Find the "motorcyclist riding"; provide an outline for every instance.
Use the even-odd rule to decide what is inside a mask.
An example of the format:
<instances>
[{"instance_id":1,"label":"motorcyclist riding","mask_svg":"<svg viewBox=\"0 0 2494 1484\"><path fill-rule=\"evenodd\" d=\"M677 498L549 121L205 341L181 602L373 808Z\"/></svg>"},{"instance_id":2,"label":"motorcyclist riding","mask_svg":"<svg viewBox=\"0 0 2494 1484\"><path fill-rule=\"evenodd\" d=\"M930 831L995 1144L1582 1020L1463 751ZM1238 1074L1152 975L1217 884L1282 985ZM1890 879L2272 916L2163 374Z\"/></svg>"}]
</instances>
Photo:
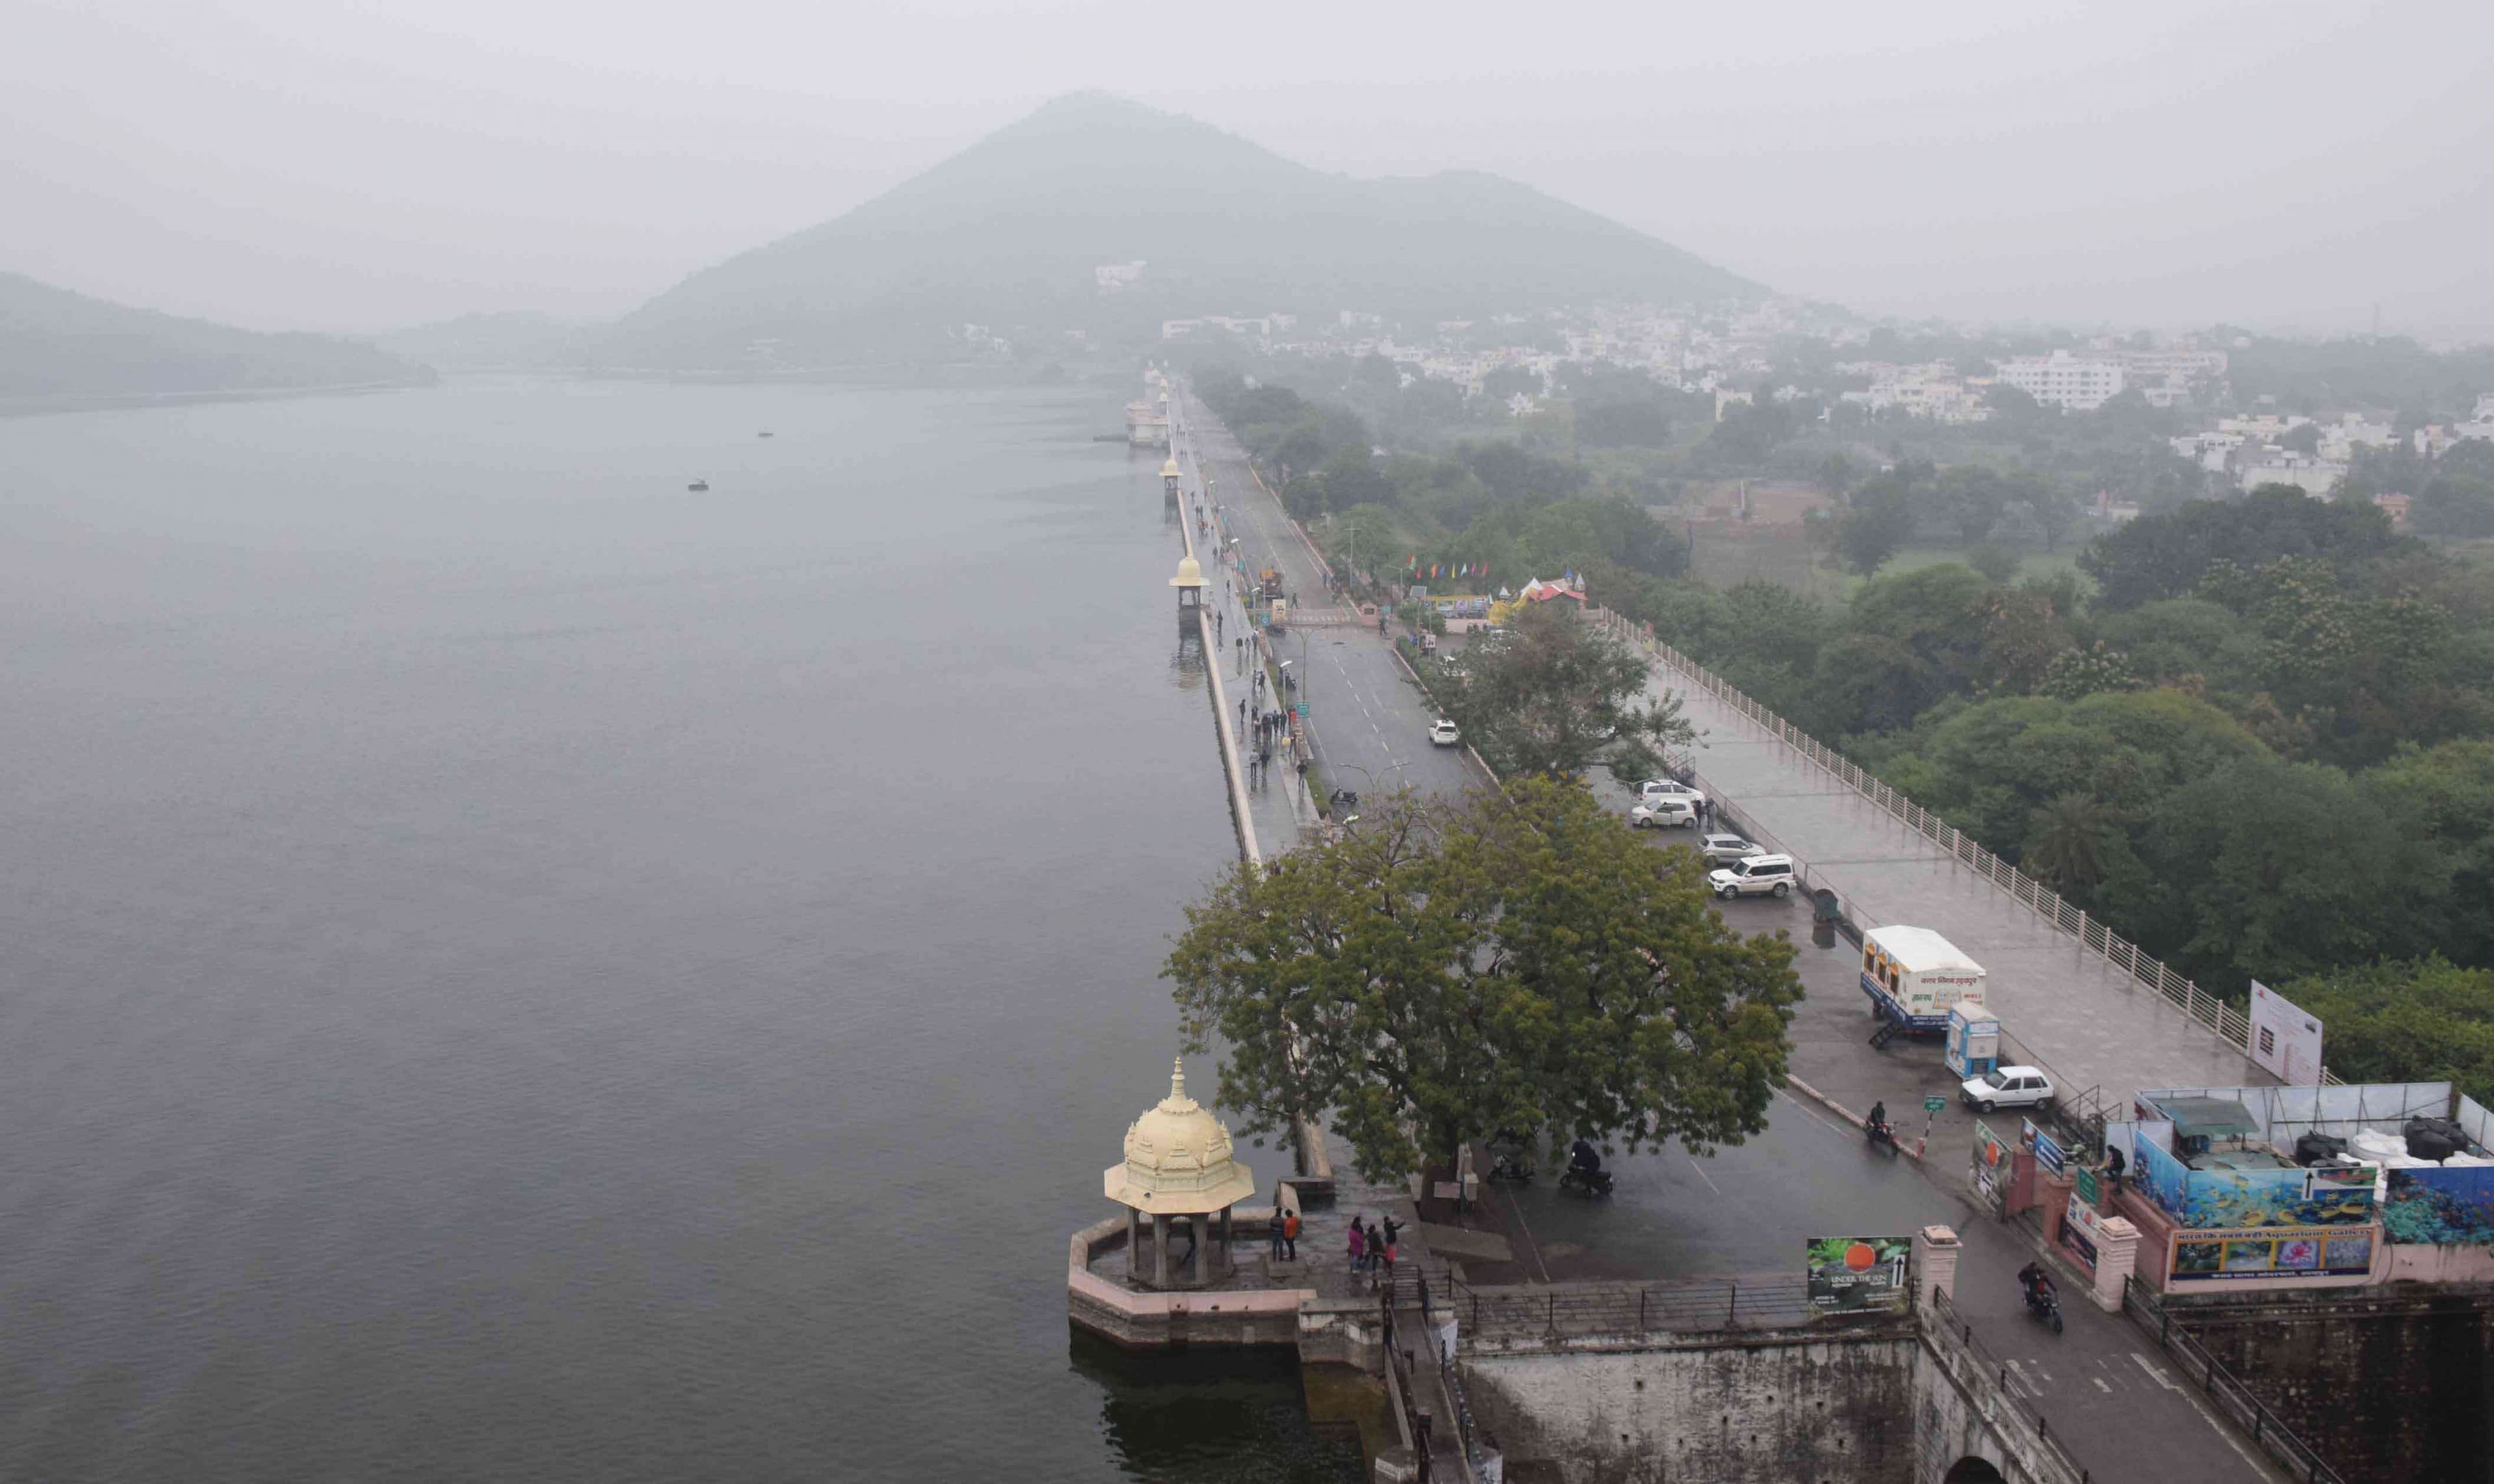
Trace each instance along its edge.
<instances>
[{"instance_id":1,"label":"motorcyclist riding","mask_svg":"<svg viewBox=\"0 0 2494 1484\"><path fill-rule=\"evenodd\" d=\"M1600 1160L1597 1152L1588 1139L1580 1137L1571 1146L1569 1169L1580 1174L1591 1175L1600 1169Z\"/></svg>"},{"instance_id":2,"label":"motorcyclist riding","mask_svg":"<svg viewBox=\"0 0 2494 1484\"><path fill-rule=\"evenodd\" d=\"M1888 1130L1888 1121L1883 1100L1874 1102L1868 1118L1869 1126L1885 1134Z\"/></svg>"},{"instance_id":3,"label":"motorcyclist riding","mask_svg":"<svg viewBox=\"0 0 2494 1484\"><path fill-rule=\"evenodd\" d=\"M2054 1294L2054 1286L2038 1262L2030 1261L2018 1274L2023 1297L2028 1305L2032 1306Z\"/></svg>"}]
</instances>

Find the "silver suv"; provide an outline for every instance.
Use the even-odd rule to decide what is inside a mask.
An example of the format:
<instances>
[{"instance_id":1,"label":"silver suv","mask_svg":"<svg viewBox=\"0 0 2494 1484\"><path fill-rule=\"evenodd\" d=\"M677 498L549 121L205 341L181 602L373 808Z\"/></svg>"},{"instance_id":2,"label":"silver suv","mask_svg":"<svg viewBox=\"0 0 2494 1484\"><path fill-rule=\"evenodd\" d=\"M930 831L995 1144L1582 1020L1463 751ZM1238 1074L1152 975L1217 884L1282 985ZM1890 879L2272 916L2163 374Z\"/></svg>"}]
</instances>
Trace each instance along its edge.
<instances>
[{"instance_id":1,"label":"silver suv","mask_svg":"<svg viewBox=\"0 0 2494 1484\"><path fill-rule=\"evenodd\" d=\"M1796 870L1790 856L1777 854L1750 856L1711 872L1708 877L1709 887L1719 898L1727 900L1740 895L1771 894L1779 898L1788 897L1794 889Z\"/></svg>"}]
</instances>

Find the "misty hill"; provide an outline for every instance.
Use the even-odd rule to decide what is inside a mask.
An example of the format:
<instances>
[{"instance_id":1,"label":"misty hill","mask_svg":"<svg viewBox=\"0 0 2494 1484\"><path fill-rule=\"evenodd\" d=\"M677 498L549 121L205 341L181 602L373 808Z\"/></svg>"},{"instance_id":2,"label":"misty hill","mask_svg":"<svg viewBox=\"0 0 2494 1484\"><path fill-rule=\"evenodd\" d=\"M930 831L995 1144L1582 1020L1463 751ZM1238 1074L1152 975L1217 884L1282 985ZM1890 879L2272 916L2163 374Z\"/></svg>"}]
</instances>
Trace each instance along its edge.
<instances>
[{"instance_id":1,"label":"misty hill","mask_svg":"<svg viewBox=\"0 0 2494 1484\"><path fill-rule=\"evenodd\" d=\"M376 343L384 351L442 369L537 369L566 361L594 321L527 311L472 313L380 335Z\"/></svg>"},{"instance_id":2,"label":"misty hill","mask_svg":"<svg viewBox=\"0 0 2494 1484\"><path fill-rule=\"evenodd\" d=\"M120 305L43 284L20 275L0 273L0 396L41 399L168 395L422 382L432 372L362 343L321 335L261 333Z\"/></svg>"},{"instance_id":3,"label":"misty hill","mask_svg":"<svg viewBox=\"0 0 2494 1484\"><path fill-rule=\"evenodd\" d=\"M1668 302L1761 296L1766 290L1658 240L1506 179L1474 171L1363 181L1319 171L1204 124L1100 95L1065 97L843 216L705 269L626 318L599 347L600 357L627 365L721 366L773 358L792 365L939 346L943 327L977 321L1011 335L1079 327L1154 335L1163 317L1289 311L1330 318L1343 308L1423 318L1620 300ZM1096 287L1094 267L1140 259L1148 264L1138 283L1111 295Z\"/></svg>"}]
</instances>

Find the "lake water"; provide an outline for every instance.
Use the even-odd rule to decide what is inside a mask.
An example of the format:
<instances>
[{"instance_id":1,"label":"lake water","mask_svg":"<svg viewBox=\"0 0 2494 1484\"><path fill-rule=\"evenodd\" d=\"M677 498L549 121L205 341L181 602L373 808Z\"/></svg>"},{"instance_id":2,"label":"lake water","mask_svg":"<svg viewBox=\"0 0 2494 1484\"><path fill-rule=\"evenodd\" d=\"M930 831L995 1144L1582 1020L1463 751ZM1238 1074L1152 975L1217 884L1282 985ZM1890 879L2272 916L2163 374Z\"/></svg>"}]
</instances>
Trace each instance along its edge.
<instances>
[{"instance_id":1,"label":"lake water","mask_svg":"<svg viewBox=\"0 0 2494 1484\"><path fill-rule=\"evenodd\" d=\"M1123 392L878 391L467 381L416 393L0 420L0 1475L12 1478L1345 1479L1358 1464L1309 1434L1288 1361L1125 1356L1068 1337L1061 1268L1069 1230L1110 1213L1097 1183L1130 1118L1165 1091L1175 1015L1156 970L1182 906L1233 851L1201 683L1179 673L1156 462L1088 439L1113 425Z\"/></svg>"}]
</instances>

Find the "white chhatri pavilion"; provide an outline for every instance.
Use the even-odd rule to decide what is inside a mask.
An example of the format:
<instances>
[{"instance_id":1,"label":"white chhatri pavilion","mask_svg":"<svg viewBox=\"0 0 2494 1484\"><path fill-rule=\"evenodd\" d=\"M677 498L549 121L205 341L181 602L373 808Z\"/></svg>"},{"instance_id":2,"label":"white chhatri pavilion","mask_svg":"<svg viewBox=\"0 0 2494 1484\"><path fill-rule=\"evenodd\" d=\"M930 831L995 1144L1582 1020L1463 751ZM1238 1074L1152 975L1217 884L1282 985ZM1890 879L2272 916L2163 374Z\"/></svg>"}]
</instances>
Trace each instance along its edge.
<instances>
[{"instance_id":1,"label":"white chhatri pavilion","mask_svg":"<svg viewBox=\"0 0 2494 1484\"><path fill-rule=\"evenodd\" d=\"M1179 1217L1189 1222L1194 1260L1185 1287L1207 1283L1211 1249L1210 1217L1220 1214L1218 1267L1228 1269L1232 1207L1255 1194L1253 1171L1232 1158L1232 1138L1225 1125L1185 1094L1182 1058L1173 1068L1170 1096L1137 1119L1124 1137L1124 1161L1104 1170L1105 1195L1128 1208L1128 1274L1131 1281L1145 1281L1135 1269L1143 1217L1151 1219L1155 1252L1152 1287L1170 1287L1169 1238Z\"/></svg>"}]
</instances>

